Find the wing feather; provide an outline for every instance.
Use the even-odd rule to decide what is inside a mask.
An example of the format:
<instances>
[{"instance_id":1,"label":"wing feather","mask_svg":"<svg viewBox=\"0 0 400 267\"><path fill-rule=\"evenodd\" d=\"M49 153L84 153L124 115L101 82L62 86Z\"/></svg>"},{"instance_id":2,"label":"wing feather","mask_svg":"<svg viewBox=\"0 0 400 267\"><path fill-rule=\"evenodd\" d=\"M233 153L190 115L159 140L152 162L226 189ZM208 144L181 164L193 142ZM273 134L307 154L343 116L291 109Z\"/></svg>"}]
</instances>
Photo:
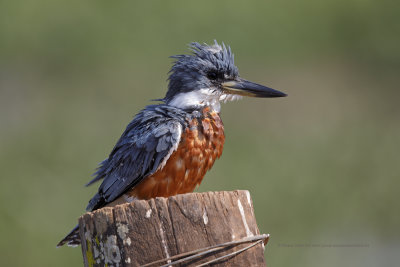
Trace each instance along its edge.
<instances>
[{"instance_id":1,"label":"wing feather","mask_svg":"<svg viewBox=\"0 0 400 267\"><path fill-rule=\"evenodd\" d=\"M95 178L86 185L89 185L104 178L98 192L90 201L87 207L88 212L97 209L114 200L138 183L144 178L152 174L164 166L169 157L178 147L181 137L182 130L186 123L184 115L181 110L174 110L170 107L162 105L162 107L149 106L137 115L127 127L107 159L100 163L100 166L95 174Z\"/></svg>"}]
</instances>

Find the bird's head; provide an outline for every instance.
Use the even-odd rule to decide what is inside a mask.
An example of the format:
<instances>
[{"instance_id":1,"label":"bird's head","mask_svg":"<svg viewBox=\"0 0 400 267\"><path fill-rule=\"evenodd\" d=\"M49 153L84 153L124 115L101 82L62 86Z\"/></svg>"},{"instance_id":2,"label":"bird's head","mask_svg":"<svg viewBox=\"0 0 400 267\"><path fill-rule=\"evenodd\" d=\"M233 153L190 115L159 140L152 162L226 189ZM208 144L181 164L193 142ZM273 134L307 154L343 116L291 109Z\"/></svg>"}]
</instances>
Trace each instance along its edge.
<instances>
[{"instance_id":1,"label":"bird's head","mask_svg":"<svg viewBox=\"0 0 400 267\"><path fill-rule=\"evenodd\" d=\"M220 105L220 101L231 101L245 96L270 98L271 97L281 97L286 96L286 94L276 90L242 79L239 75L237 67L234 64L234 56L229 46L228 49L224 44L220 45L215 41L214 45L202 45L198 43L192 43L190 47L193 53L189 55L182 55L172 56L175 60L170 72L168 90L164 100L167 104L184 109L191 108L199 108L209 106L219 112Z\"/></svg>"}]
</instances>

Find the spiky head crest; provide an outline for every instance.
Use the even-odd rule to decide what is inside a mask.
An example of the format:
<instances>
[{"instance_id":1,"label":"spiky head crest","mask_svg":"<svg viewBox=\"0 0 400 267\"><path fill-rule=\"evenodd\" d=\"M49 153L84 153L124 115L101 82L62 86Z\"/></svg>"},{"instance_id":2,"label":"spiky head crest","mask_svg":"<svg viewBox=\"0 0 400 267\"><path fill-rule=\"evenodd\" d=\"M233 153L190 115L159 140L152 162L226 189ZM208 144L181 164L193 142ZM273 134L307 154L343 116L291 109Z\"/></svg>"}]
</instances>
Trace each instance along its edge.
<instances>
[{"instance_id":1,"label":"spiky head crest","mask_svg":"<svg viewBox=\"0 0 400 267\"><path fill-rule=\"evenodd\" d=\"M206 88L208 89L216 86L216 81L226 79L234 79L239 75L237 67L234 64L234 56L229 46L227 48L224 43L220 45L215 40L213 45L201 44L194 42L190 44L190 48L193 54L185 55L180 55L172 56L175 60L170 72L168 90L164 100L167 101L171 100L175 96L180 93L185 93Z\"/></svg>"}]
</instances>

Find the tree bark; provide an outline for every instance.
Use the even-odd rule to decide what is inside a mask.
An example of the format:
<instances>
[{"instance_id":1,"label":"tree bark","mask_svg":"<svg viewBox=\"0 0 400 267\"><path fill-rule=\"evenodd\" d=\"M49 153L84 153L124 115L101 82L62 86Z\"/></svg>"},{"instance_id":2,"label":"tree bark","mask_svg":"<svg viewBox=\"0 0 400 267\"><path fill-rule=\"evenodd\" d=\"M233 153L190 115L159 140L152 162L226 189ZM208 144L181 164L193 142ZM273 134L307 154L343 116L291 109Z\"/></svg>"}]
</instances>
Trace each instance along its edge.
<instances>
[{"instance_id":1,"label":"tree bark","mask_svg":"<svg viewBox=\"0 0 400 267\"><path fill-rule=\"evenodd\" d=\"M255 219L252 202L248 191L193 193L174 196L167 198L158 198L147 200L138 200L113 207L108 207L85 214L79 218L80 235L85 266L140 266L179 254L223 243L256 236L260 234ZM217 260L220 257L247 247L250 243L229 246L217 251L187 260L174 266L196 266L214 259L212 266L265 266L264 251L264 244L260 243L236 255ZM164 264L172 264L175 258L168 261L160 262L150 266L160 266Z\"/></svg>"}]
</instances>

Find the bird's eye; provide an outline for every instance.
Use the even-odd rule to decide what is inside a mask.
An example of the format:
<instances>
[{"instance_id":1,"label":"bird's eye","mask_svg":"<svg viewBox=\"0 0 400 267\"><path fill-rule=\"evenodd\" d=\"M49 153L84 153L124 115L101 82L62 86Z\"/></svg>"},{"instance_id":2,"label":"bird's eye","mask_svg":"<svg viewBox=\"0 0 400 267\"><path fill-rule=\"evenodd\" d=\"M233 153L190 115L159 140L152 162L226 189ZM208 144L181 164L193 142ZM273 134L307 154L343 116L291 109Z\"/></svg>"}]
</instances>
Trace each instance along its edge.
<instances>
[{"instance_id":1,"label":"bird's eye","mask_svg":"<svg viewBox=\"0 0 400 267\"><path fill-rule=\"evenodd\" d=\"M207 76L208 78L212 80L216 80L218 78L218 74L214 71L212 71L208 73Z\"/></svg>"},{"instance_id":2,"label":"bird's eye","mask_svg":"<svg viewBox=\"0 0 400 267\"><path fill-rule=\"evenodd\" d=\"M213 71L211 71L207 73L207 77L212 80L223 79L224 77L224 76L223 72Z\"/></svg>"}]
</instances>

